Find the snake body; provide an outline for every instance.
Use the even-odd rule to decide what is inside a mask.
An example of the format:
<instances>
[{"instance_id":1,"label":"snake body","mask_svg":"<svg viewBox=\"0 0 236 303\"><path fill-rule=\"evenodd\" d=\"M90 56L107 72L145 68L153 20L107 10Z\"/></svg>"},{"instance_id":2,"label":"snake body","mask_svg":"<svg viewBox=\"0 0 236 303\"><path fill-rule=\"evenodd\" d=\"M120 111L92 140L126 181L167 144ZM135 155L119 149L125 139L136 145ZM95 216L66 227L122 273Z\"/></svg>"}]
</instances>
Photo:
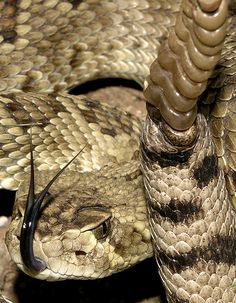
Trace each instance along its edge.
<instances>
[{"instance_id":1,"label":"snake body","mask_svg":"<svg viewBox=\"0 0 236 303\"><path fill-rule=\"evenodd\" d=\"M143 133L143 146L149 146L142 149L143 166L149 211L151 231L155 245L155 253L161 276L164 281L169 302L207 302L210 297L213 302L235 302L236 297L235 291L232 287L236 280L235 274L236 270L235 265L235 214L229 202L223 171L219 168L214 146L204 117L199 114L197 122L199 129L197 142L189 149L173 149L163 135L161 123L157 126L151 119L147 120ZM161 153L164 159L158 158ZM172 158L167 156L171 154Z\"/></svg>"},{"instance_id":2,"label":"snake body","mask_svg":"<svg viewBox=\"0 0 236 303\"><path fill-rule=\"evenodd\" d=\"M47 263L47 269L35 274L23 266L19 250L19 239L29 180L24 181L19 191L12 222L7 238L7 244L14 260L23 270L36 277L49 280L75 278L93 278L105 276L134 264L152 254L141 175L137 158L140 123L131 116L82 97L74 97L59 93L46 95L39 93L65 90L94 77L121 76L142 82L147 75L149 66L154 59L161 40L165 37L169 26L173 25L178 5L175 1L106 2L94 12L95 2L70 2L46 1L38 4L23 0L15 5L5 0L1 46L3 67L1 86L4 93L0 100L1 122L1 178L3 187L15 189L28 171L29 136L27 126L17 126L17 124L32 124L33 142L38 169L36 193L52 178L50 172L46 177L43 169L58 169L87 141L88 145L72 166L72 170L87 171L84 177L67 172L59 178L42 209L34 238L34 253ZM181 142L179 146L179 130L173 130L172 120L165 115L161 101L156 101L156 95L161 95L160 90L145 92L152 104L143 131L141 149L142 168L155 253L166 290L169 302L235 302L236 298L234 285L236 281L235 254L235 221L230 202L234 203L234 122L230 123L234 116L234 28L235 20L232 15L219 66L212 78L209 96L213 96L217 101L210 119L210 130L203 114L196 114L196 100L188 108L176 109L181 122L184 116L190 117L182 129L194 130L193 136L189 131L181 133ZM209 69L204 70L208 76L218 59L223 39L219 38L213 48L217 57ZM205 1L185 1L185 15L191 15L191 5L205 5ZM226 1L210 1L210 9L226 8ZM152 82L162 87L163 83L151 75L148 79L149 88L153 89ZM195 98L200 95L205 87L207 78L203 78L204 83L197 92ZM128 156L117 151L129 145ZM71 180L80 186L74 191L70 190ZM160 60L160 64L168 71L168 64ZM89 27L79 27L80 19ZM224 16L220 28L226 29ZM17 58L12 66L9 58ZM160 117L164 117L170 125L166 125ZM75 200L78 195L82 198L78 204ZM102 49L96 49L98 39ZM135 26L129 26L130 22L135 20ZM102 23L105 33L99 31ZM121 36L117 41L110 37ZM24 93L34 90L38 93ZM108 67L110 60L115 63ZM196 124L191 126L197 116ZM201 19L198 25L201 31ZM90 173L95 168L99 171ZM187 98L193 100L191 94ZM96 37L91 34L95 31Z\"/></svg>"},{"instance_id":3,"label":"snake body","mask_svg":"<svg viewBox=\"0 0 236 303\"><path fill-rule=\"evenodd\" d=\"M196 112L196 102L205 86L211 70L220 54L225 28L226 12L224 8L229 4L225 1L195 2L189 1L177 19L175 27L170 33L168 39L161 46L158 57L152 65L145 94L154 106L148 107L148 115L142 132L141 155L142 171L144 175L144 183L149 215L149 219L155 254L169 302L235 302L236 298L235 290L231 288L236 283L236 269L235 258L236 238L235 213L230 202L230 198L226 189L226 184L223 167L219 166L214 144L204 115ZM163 55L162 48L169 52L169 60ZM183 48L186 53L179 51ZM172 40L176 38L176 45ZM168 87L172 88L170 93Z\"/></svg>"}]
</instances>

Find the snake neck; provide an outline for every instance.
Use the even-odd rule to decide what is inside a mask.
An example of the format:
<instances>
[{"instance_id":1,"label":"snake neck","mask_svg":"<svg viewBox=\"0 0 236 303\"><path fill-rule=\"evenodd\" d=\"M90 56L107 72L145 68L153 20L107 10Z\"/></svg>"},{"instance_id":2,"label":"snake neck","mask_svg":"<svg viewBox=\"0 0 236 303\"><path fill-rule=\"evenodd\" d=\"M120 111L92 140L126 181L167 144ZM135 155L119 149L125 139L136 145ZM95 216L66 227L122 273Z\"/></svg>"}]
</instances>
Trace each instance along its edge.
<instances>
[{"instance_id":1,"label":"snake neck","mask_svg":"<svg viewBox=\"0 0 236 303\"><path fill-rule=\"evenodd\" d=\"M155 123L149 116L146 120L142 136L141 151L142 170L144 175L144 181L151 231L153 239L155 253L161 277L165 286L169 302L220 302L235 302L236 298L235 288L231 288L236 282L236 255L235 218L228 199L223 173L219 166L211 136L204 117L199 114L197 119L198 131L197 140L190 146L185 148L171 145L165 138L162 131L161 122ZM209 297L216 301L208 301Z\"/></svg>"}]
</instances>

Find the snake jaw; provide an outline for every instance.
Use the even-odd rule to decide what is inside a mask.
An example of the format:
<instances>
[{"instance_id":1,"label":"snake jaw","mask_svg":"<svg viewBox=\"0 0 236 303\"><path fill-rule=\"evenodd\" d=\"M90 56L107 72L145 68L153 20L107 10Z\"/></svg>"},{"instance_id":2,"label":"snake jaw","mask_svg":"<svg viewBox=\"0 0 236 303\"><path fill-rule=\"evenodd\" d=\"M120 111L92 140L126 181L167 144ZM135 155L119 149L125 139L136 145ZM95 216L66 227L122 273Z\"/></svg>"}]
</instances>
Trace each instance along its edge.
<instances>
[{"instance_id":1,"label":"snake jaw","mask_svg":"<svg viewBox=\"0 0 236 303\"><path fill-rule=\"evenodd\" d=\"M33 240L40 209L43 202L50 188L57 179L70 164L70 163L74 161L77 156L84 150L85 146L62 168L51 180L39 194L35 201L34 178L34 170L32 144L31 142L30 159L30 167L31 169L29 190L27 198L26 207L23 222L21 230L20 241L20 252L22 260L24 265L33 275L38 273L46 269L46 264L43 260L39 258L34 255L33 246Z\"/></svg>"}]
</instances>

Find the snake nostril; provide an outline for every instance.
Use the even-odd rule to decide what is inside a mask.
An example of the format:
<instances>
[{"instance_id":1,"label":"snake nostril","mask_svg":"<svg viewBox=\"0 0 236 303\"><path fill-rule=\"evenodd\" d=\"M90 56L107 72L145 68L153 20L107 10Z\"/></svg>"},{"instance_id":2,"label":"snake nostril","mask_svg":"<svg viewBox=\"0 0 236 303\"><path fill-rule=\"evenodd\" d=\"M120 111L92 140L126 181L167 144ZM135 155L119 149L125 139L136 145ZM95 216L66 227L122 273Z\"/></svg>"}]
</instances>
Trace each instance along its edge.
<instances>
[{"instance_id":1,"label":"snake nostril","mask_svg":"<svg viewBox=\"0 0 236 303\"><path fill-rule=\"evenodd\" d=\"M75 251L75 255L78 256L85 256L86 254L86 252L79 250L77 251Z\"/></svg>"}]
</instances>

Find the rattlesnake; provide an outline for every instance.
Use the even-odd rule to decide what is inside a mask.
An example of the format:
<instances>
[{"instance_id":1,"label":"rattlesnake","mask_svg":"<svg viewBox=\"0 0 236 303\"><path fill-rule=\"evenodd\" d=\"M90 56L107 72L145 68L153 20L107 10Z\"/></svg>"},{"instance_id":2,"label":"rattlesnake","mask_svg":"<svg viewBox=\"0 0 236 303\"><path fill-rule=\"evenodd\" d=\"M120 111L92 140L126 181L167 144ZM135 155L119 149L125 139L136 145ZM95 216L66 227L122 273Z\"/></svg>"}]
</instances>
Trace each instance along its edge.
<instances>
[{"instance_id":1,"label":"rattlesnake","mask_svg":"<svg viewBox=\"0 0 236 303\"><path fill-rule=\"evenodd\" d=\"M30 1L22 0L15 6L9 1L5 2L2 36L5 41L2 45L3 76L0 84L4 94L1 98L1 119L2 167L1 178L3 187L15 189L21 179L25 179L24 167L28 166L29 161L22 157L22 153L26 155L29 151L29 140L28 129L31 125L36 164L39 169L58 168L71 158L72 151L81 148L88 140L88 145L77 159L71 165L71 170L89 171L82 177L67 171L61 175L52 193L61 198L45 207L39 221L35 235L34 254L47 262L48 269L38 273L32 271L31 275L50 280L70 278L91 278L102 277L130 266L152 254L149 231L147 227L146 210L139 166L137 159L140 122L130 116L83 97L73 97L62 93L45 95L39 92L60 91L92 78L106 76L124 76L142 82L148 73L148 67L153 60L160 43L155 40L159 35L160 41L164 38L167 28L174 24L174 13L179 5L174 1L139 1L137 11L135 2L105 2L96 12L101 18L102 27L109 29L106 34L99 32L99 18L95 18L94 1L84 3L48 1L30 6ZM235 269L229 247L227 252L233 265L229 271L225 264L218 268L224 273L210 278L207 267L203 280L196 278L197 283L191 279L186 285L186 275L179 276L177 266L182 270L191 265L183 263L170 267L170 271L161 265L161 272L170 302L199 302L208 298L216 296L223 298L223 302L234 302L234 290L229 288L235 281ZM22 265L19 253L20 217L25 204L27 191L29 184L27 178L18 194L18 203L13 215L14 220L7 237L7 244L14 260L26 273L30 271ZM154 160L159 154L164 155L155 144L150 146L149 130L158 134L155 124L151 128L147 125L143 134L142 158L150 160L142 164L146 177L145 182L146 189L152 182L150 168L156 167L158 161ZM198 120L201 126L198 144L191 150L204 146L203 153L196 161L203 161L206 152L213 157L214 168L218 177L217 162L204 119L201 115ZM231 139L232 127L225 127L226 133L215 132L214 124L220 123L217 115L221 114L221 121L228 121L233 113L233 109L221 110L227 106L222 102L211 123L216 144L222 141L225 134ZM233 34L227 40L221 61L227 65L233 65L234 53L228 54L232 47ZM36 192L52 177L50 173L41 172L36 175ZM221 67L222 75L211 85L224 86L228 81L227 70ZM74 32L81 20L89 26L78 29L90 42L81 41ZM156 243L166 236L163 228L154 223L151 230L159 234L159 240L155 238ZM166 264L171 263L171 255L156 249L162 263ZM229 160L229 164L221 165L224 169L231 168L228 172L228 184L233 180L233 161ZM226 85L226 91L217 97L224 100L225 95L233 99L233 85ZM98 40L104 41L96 57L92 55ZM77 193L81 198L82 207L74 204ZM75 192L70 191L71 182L80 186ZM156 188L162 192L164 187L168 191L167 184L158 184ZM234 158L234 150L225 148L225 153L229 153L229 157ZM117 34L116 29L123 35L119 40L111 40ZM104 196L114 207L112 209L103 202ZM9 54L17 61L15 65L10 64ZM37 94L31 93L15 93L19 91L37 91ZM78 260L86 260L87 264L78 266ZM135 26L128 26L129 22L135 18ZM218 156L222 158L222 149L218 147ZM233 31L234 17L231 21L231 35ZM74 229L75 225L80 227L84 233ZM132 38L127 33L127 28L131 28ZM125 42L130 48L121 50ZM19 127L14 125L22 123L29 126ZM91 175L91 169L100 169ZM153 202L152 191L148 199ZM76 237L81 237L81 242L76 242ZM144 53L142 47L147 47L148 51ZM108 67L110 59L115 63ZM72 123L73 119L78 120L77 125ZM165 169L161 167L160 172L165 174ZM157 13L152 8L161 8ZM110 15L104 13L103 9L108 10ZM151 26L155 18L158 23ZM57 32L59 24L63 30ZM67 107L72 114L65 113ZM118 164L111 164L115 158ZM96 28L96 36L91 34ZM144 39L146 32L151 34ZM136 65L130 62L136 59ZM225 296L221 293L225 287ZM78 131L85 135L78 136ZM178 272L175 276L171 270ZM116 27L111 28L113 21ZM150 42L153 37L156 43ZM44 152L46 145L49 151ZM62 274L57 273L59 267ZM52 56L54 49L56 57ZM232 72L229 68L229 78ZM85 69L91 72L85 74ZM216 294L212 294L214 287ZM38 16L39 11L43 17Z\"/></svg>"}]
</instances>

